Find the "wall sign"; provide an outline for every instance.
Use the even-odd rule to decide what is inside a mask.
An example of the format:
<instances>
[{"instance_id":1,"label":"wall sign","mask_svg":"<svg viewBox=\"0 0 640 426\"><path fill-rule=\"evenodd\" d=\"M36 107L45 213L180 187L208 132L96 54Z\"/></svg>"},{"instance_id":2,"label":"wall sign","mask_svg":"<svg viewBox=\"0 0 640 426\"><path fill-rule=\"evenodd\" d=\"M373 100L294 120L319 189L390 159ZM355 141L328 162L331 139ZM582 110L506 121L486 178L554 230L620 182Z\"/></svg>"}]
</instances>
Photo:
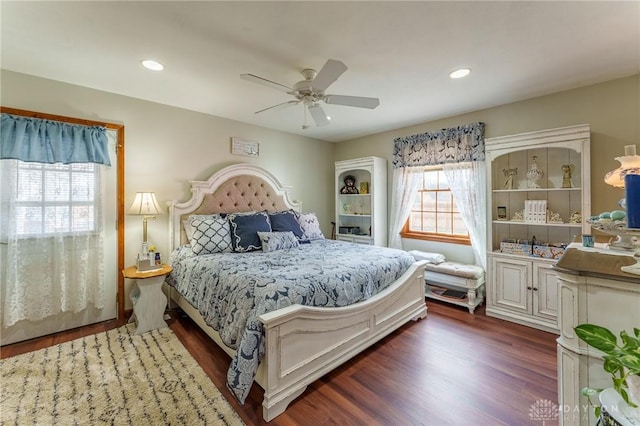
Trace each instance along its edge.
<instances>
[{"instance_id":1,"label":"wall sign","mask_svg":"<svg viewBox=\"0 0 640 426\"><path fill-rule=\"evenodd\" d=\"M242 139L243 138L232 137L231 144L231 153L234 155L240 155L253 157L257 157L260 155L259 150L259 142L254 140Z\"/></svg>"}]
</instances>

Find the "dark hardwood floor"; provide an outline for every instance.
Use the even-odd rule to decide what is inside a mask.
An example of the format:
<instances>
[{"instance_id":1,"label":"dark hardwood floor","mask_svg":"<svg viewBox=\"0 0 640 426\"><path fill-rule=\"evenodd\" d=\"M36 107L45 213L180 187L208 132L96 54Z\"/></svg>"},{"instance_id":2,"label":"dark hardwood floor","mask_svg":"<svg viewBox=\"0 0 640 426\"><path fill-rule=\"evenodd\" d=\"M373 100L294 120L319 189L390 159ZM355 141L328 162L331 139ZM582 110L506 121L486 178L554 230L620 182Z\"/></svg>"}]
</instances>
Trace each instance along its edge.
<instances>
[{"instance_id":1,"label":"dark hardwood floor","mask_svg":"<svg viewBox=\"0 0 640 426\"><path fill-rule=\"evenodd\" d=\"M270 425L477 425L534 425L543 423L528 416L536 401L547 400L557 403L556 357L556 335L488 317L482 308L472 315L466 309L428 300L428 316L424 320L409 323L337 369L311 384L303 394L290 405L286 412L272 421ZM188 317L174 313L171 328L248 425L262 425L262 390L255 384L244 406L238 404L224 385L230 358L219 348ZM124 321L113 321L3 347L0 356L4 358L119 326ZM552 425L558 422L546 420L544 425Z\"/></svg>"}]
</instances>

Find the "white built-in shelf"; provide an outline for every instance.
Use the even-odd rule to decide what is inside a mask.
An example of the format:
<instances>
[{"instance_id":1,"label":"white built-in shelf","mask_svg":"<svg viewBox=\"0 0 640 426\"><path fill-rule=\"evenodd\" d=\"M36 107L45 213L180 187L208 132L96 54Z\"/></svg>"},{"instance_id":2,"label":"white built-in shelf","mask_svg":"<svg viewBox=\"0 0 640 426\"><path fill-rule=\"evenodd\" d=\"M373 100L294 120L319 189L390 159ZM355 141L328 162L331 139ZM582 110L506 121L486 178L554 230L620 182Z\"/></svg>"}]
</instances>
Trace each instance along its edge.
<instances>
[{"instance_id":1,"label":"white built-in shelf","mask_svg":"<svg viewBox=\"0 0 640 426\"><path fill-rule=\"evenodd\" d=\"M498 189L492 191L495 193L503 193L526 192L541 192L564 191L581 191L581 187L574 187L570 188L523 188L513 189L507 190L509 189Z\"/></svg>"},{"instance_id":2,"label":"white built-in shelf","mask_svg":"<svg viewBox=\"0 0 640 426\"><path fill-rule=\"evenodd\" d=\"M549 222L544 223L532 222L519 221L497 220L493 220L493 224L505 224L514 225L537 226L561 227L574 227L579 228L583 227L581 223L547 223Z\"/></svg>"}]
</instances>

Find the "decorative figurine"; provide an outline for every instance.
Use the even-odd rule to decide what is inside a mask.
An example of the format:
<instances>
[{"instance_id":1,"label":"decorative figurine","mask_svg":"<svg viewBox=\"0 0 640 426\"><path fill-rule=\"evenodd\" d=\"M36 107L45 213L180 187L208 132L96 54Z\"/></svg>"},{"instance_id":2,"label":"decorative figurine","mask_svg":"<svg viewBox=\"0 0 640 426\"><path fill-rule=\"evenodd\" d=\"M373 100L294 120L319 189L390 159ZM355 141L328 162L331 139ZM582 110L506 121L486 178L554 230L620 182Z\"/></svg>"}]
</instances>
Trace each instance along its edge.
<instances>
[{"instance_id":1,"label":"decorative figurine","mask_svg":"<svg viewBox=\"0 0 640 426\"><path fill-rule=\"evenodd\" d=\"M532 163L527 173L527 177L529 180L529 188L541 188L538 182L544 175L544 172L538 167L537 162L537 156L533 156Z\"/></svg>"},{"instance_id":2,"label":"decorative figurine","mask_svg":"<svg viewBox=\"0 0 640 426\"><path fill-rule=\"evenodd\" d=\"M572 175L575 170L575 165L573 164L565 164L561 166L561 169L563 173L562 188L572 188L572 180L571 182Z\"/></svg>"},{"instance_id":3,"label":"decorative figurine","mask_svg":"<svg viewBox=\"0 0 640 426\"><path fill-rule=\"evenodd\" d=\"M355 177L352 175L348 175L344 178L344 182L345 186L341 187L340 194L359 194L359 192L355 185L356 181Z\"/></svg>"},{"instance_id":4,"label":"decorative figurine","mask_svg":"<svg viewBox=\"0 0 640 426\"><path fill-rule=\"evenodd\" d=\"M515 212L511 220L511 221L518 222L523 222L524 220L524 211L522 210Z\"/></svg>"},{"instance_id":5,"label":"decorative figurine","mask_svg":"<svg viewBox=\"0 0 640 426\"><path fill-rule=\"evenodd\" d=\"M563 223L563 221L559 213L551 211L552 210L547 210L547 222L550 223Z\"/></svg>"},{"instance_id":6,"label":"decorative figurine","mask_svg":"<svg viewBox=\"0 0 640 426\"><path fill-rule=\"evenodd\" d=\"M504 176L508 177L507 178L504 183L503 189L509 190L513 189L513 176L517 175L517 168L511 168L507 169L503 169Z\"/></svg>"},{"instance_id":7,"label":"decorative figurine","mask_svg":"<svg viewBox=\"0 0 640 426\"><path fill-rule=\"evenodd\" d=\"M569 223L573 223L576 224L582 223L582 217L580 212L576 211L572 213L569 219Z\"/></svg>"}]
</instances>

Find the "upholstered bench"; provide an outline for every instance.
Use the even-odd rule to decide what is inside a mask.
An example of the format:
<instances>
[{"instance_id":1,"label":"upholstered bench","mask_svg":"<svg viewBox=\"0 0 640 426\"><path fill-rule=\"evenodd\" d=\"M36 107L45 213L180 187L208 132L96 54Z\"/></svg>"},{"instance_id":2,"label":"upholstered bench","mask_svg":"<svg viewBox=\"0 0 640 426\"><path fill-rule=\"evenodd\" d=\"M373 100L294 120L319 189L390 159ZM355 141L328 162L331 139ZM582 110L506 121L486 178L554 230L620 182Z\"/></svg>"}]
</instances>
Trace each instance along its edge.
<instances>
[{"instance_id":1,"label":"upholstered bench","mask_svg":"<svg viewBox=\"0 0 640 426\"><path fill-rule=\"evenodd\" d=\"M485 272L482 267L454 262L446 261L441 263L428 263L425 267L425 295L427 297L444 301L457 305L467 307L472 314L476 307L483 303L485 294Z\"/></svg>"}]
</instances>

